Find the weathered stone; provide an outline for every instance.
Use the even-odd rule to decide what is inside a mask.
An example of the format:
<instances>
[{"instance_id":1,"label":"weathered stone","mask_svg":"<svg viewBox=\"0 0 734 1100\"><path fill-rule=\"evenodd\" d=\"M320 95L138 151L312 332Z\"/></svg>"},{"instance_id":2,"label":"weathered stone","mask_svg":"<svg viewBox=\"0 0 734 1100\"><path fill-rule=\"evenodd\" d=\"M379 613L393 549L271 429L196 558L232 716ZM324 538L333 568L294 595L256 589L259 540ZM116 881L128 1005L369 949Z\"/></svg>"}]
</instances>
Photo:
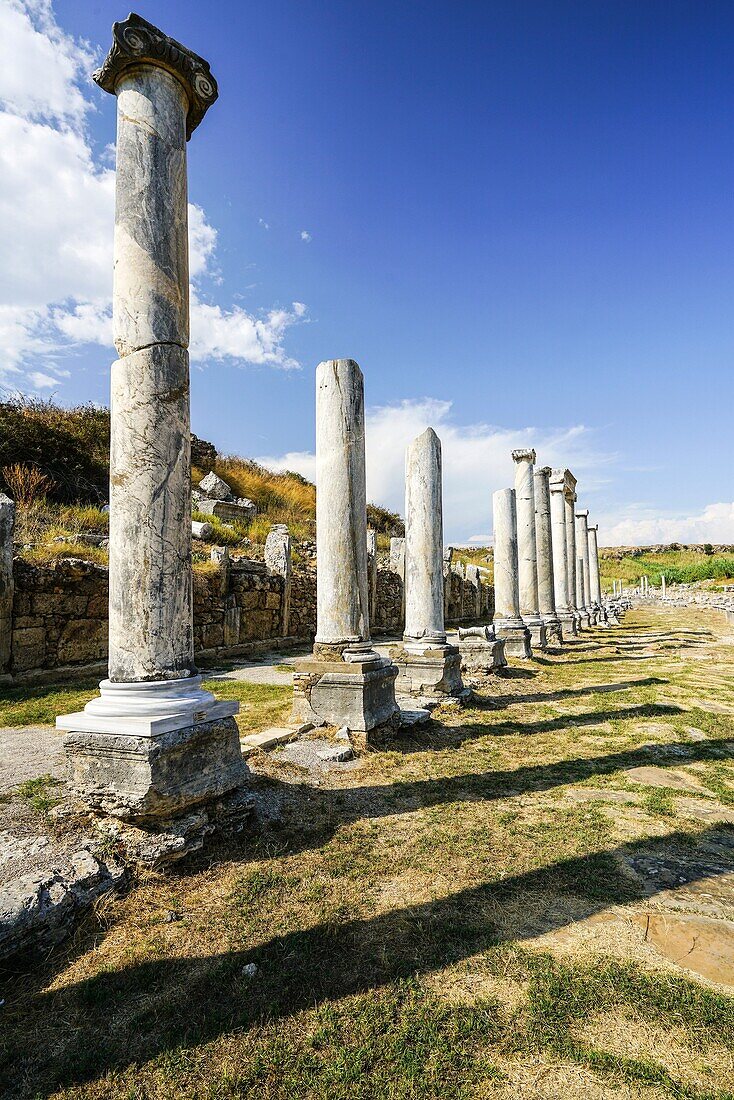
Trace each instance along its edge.
<instances>
[{"instance_id":1,"label":"weathered stone","mask_svg":"<svg viewBox=\"0 0 734 1100\"><path fill-rule=\"evenodd\" d=\"M314 660L307 676L294 675L294 716L299 719L345 726L365 733L392 720L398 712L393 689L397 669L373 650L370 637L367 550L363 377L354 360L330 360L320 364L316 373L317 539L318 554L317 591L317 631L314 646Z\"/></svg>"},{"instance_id":2,"label":"weathered stone","mask_svg":"<svg viewBox=\"0 0 734 1100\"><path fill-rule=\"evenodd\" d=\"M207 540L211 538L213 533L213 528L211 524L207 522L192 521L191 526L192 536L197 539L202 540Z\"/></svg>"},{"instance_id":3,"label":"weathered stone","mask_svg":"<svg viewBox=\"0 0 734 1100\"><path fill-rule=\"evenodd\" d=\"M202 497L211 500L227 502L233 502L236 498L234 492L225 480L220 477L212 470L203 478L199 484L198 489Z\"/></svg>"},{"instance_id":4,"label":"weathered stone","mask_svg":"<svg viewBox=\"0 0 734 1100\"><path fill-rule=\"evenodd\" d=\"M440 440L433 429L428 428L410 444L406 452L405 627L403 647L392 653L399 670L397 690L409 693L447 695L459 695L462 689L459 652L447 643L444 620L442 489L442 465Z\"/></svg>"},{"instance_id":5,"label":"weathered stone","mask_svg":"<svg viewBox=\"0 0 734 1100\"><path fill-rule=\"evenodd\" d=\"M505 654L525 659L532 656L529 631L520 615L518 579L517 533L514 489L503 489L493 493L494 543L495 612L494 623L496 636L505 640Z\"/></svg>"},{"instance_id":6,"label":"weathered stone","mask_svg":"<svg viewBox=\"0 0 734 1100\"><path fill-rule=\"evenodd\" d=\"M13 542L15 515L15 504L9 497L0 492L0 674L8 673L11 657L14 584L13 563Z\"/></svg>"},{"instance_id":7,"label":"weathered stone","mask_svg":"<svg viewBox=\"0 0 734 1100\"><path fill-rule=\"evenodd\" d=\"M283 587L281 621L281 632L284 637L288 635L290 620L290 602L292 578L291 540L287 525L282 524L272 526L266 539L264 555L266 565L270 571L283 578ZM276 608L281 607L281 599L278 595L277 602L269 606Z\"/></svg>"},{"instance_id":8,"label":"weathered stone","mask_svg":"<svg viewBox=\"0 0 734 1100\"><path fill-rule=\"evenodd\" d=\"M233 718L226 717L147 736L128 732L121 734L73 731L64 736L64 745L70 769L70 786L91 808L127 820L137 821L174 815L191 806L208 801L242 784L249 774L240 749L238 728Z\"/></svg>"},{"instance_id":9,"label":"weathered stone","mask_svg":"<svg viewBox=\"0 0 734 1100\"><path fill-rule=\"evenodd\" d=\"M552 644L561 645L563 640L561 626L556 609L553 558L553 545L549 480L551 472L550 467L541 467L534 472L535 523L539 611L545 625L548 641Z\"/></svg>"},{"instance_id":10,"label":"weathered stone","mask_svg":"<svg viewBox=\"0 0 734 1100\"><path fill-rule=\"evenodd\" d=\"M113 308L114 341L120 357L111 370L109 677L82 713L59 717L57 726L70 732L64 740L75 790L89 806L121 817L152 818L177 812L238 786L246 775L234 718L238 703L218 702L201 688L194 664L192 607L189 385L189 313L186 139L216 95L216 85L203 60L136 15L113 27L113 47L94 79L117 97L117 152Z\"/></svg>"},{"instance_id":11,"label":"weathered stone","mask_svg":"<svg viewBox=\"0 0 734 1100\"><path fill-rule=\"evenodd\" d=\"M204 498L198 502L197 509L201 514L212 515L226 523L237 522L244 524L248 524L254 519L257 512L255 504L247 498L239 498L233 501L212 500Z\"/></svg>"},{"instance_id":12,"label":"weathered stone","mask_svg":"<svg viewBox=\"0 0 734 1100\"><path fill-rule=\"evenodd\" d=\"M590 600L590 581L588 543L587 524L588 511L575 512L576 574L577 609L581 616L582 626L589 627L594 624L595 618Z\"/></svg>"},{"instance_id":13,"label":"weathered stone","mask_svg":"<svg viewBox=\"0 0 734 1100\"><path fill-rule=\"evenodd\" d=\"M546 628L539 611L536 533L535 525L534 464L536 457L535 449L518 449L511 452L515 466L515 491L518 563L518 586L521 618L530 632L532 646L543 650L547 647Z\"/></svg>"},{"instance_id":14,"label":"weathered stone","mask_svg":"<svg viewBox=\"0 0 734 1100\"><path fill-rule=\"evenodd\" d=\"M561 624L562 632L571 636L577 634L577 625L569 585L568 549L566 527L566 507L565 500L567 484L566 477L567 471L560 469L552 469L549 481L550 507L551 512L553 573L554 591L557 615Z\"/></svg>"}]
</instances>

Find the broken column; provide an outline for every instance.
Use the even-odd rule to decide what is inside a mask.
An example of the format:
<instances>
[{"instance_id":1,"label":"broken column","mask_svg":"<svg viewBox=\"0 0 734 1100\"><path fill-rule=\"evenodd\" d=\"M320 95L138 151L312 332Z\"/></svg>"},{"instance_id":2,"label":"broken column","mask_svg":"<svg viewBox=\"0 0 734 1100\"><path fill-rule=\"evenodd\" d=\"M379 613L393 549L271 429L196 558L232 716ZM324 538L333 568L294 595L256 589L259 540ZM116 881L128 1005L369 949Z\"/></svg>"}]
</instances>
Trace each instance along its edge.
<instances>
[{"instance_id":1,"label":"broken column","mask_svg":"<svg viewBox=\"0 0 734 1100\"><path fill-rule=\"evenodd\" d=\"M552 533L553 576L556 610L564 635L575 635L577 631L576 619L572 605L569 590L566 529L566 518L565 497L566 485L565 470L553 469L549 479L549 487Z\"/></svg>"},{"instance_id":2,"label":"broken column","mask_svg":"<svg viewBox=\"0 0 734 1100\"><path fill-rule=\"evenodd\" d=\"M294 675L294 717L300 720L333 724L366 733L395 719L398 713L394 689L397 667L372 649L368 607L367 542L363 375L357 363L347 358L322 362L316 370L317 550L317 628L312 661L299 665L302 670Z\"/></svg>"},{"instance_id":3,"label":"broken column","mask_svg":"<svg viewBox=\"0 0 734 1100\"><path fill-rule=\"evenodd\" d=\"M666 598L666 579L665 574L661 574L661 598L664 599Z\"/></svg>"},{"instance_id":4,"label":"broken column","mask_svg":"<svg viewBox=\"0 0 734 1100\"><path fill-rule=\"evenodd\" d=\"M15 503L6 495L0 492L0 677L9 678L12 649L12 626L14 593L13 548L15 513Z\"/></svg>"},{"instance_id":5,"label":"broken column","mask_svg":"<svg viewBox=\"0 0 734 1100\"><path fill-rule=\"evenodd\" d=\"M548 642L555 645L561 645L563 641L561 625L556 608L554 577L552 524L549 480L552 471L550 467L542 467L534 471L535 524L536 537L538 600L539 610L545 626Z\"/></svg>"},{"instance_id":6,"label":"broken column","mask_svg":"<svg viewBox=\"0 0 734 1100\"><path fill-rule=\"evenodd\" d=\"M591 596L590 569L588 530L588 510L583 510L576 513L576 519L577 527L576 531L577 553L580 559L583 577L584 597L584 610L588 617L590 626L596 625L597 617L596 609L593 604Z\"/></svg>"},{"instance_id":7,"label":"broken column","mask_svg":"<svg viewBox=\"0 0 734 1100\"><path fill-rule=\"evenodd\" d=\"M283 592L281 604L281 635L286 638L289 633L290 608L292 573L292 554L291 539L287 524L276 524L271 527L266 539L264 551L265 563L270 572L283 577Z\"/></svg>"},{"instance_id":8,"label":"broken column","mask_svg":"<svg viewBox=\"0 0 734 1100\"><path fill-rule=\"evenodd\" d=\"M495 611L494 622L496 636L505 640L505 654L525 659L532 657L529 631L520 614L516 510L514 489L503 489L493 493Z\"/></svg>"},{"instance_id":9,"label":"broken column","mask_svg":"<svg viewBox=\"0 0 734 1100\"><path fill-rule=\"evenodd\" d=\"M401 621L404 626L405 616L405 537L390 537L389 566L391 572L398 574L401 580Z\"/></svg>"},{"instance_id":10,"label":"broken column","mask_svg":"<svg viewBox=\"0 0 734 1100\"><path fill-rule=\"evenodd\" d=\"M566 523L567 572L570 603L578 629L588 625L588 617L583 615L579 604L580 598L577 582L577 557L575 512L576 494L576 479L567 468L564 472L565 485L564 496Z\"/></svg>"},{"instance_id":11,"label":"broken column","mask_svg":"<svg viewBox=\"0 0 734 1100\"><path fill-rule=\"evenodd\" d=\"M405 629L402 647L392 652L399 669L398 690L428 696L459 696L463 690L458 647L448 645L444 622L442 487L442 465L440 440L432 428L428 428L409 445L406 454Z\"/></svg>"},{"instance_id":12,"label":"broken column","mask_svg":"<svg viewBox=\"0 0 734 1100\"><path fill-rule=\"evenodd\" d=\"M367 530L367 557L368 579L369 617L371 623L376 623L376 610L378 569L377 546L377 532L371 528Z\"/></svg>"},{"instance_id":13,"label":"broken column","mask_svg":"<svg viewBox=\"0 0 734 1100\"><path fill-rule=\"evenodd\" d=\"M218 94L207 63L135 14L113 26L113 45L94 81L117 98L117 153L113 307L114 339L119 356L111 370L109 678L100 683L100 694L81 713L59 717L73 788L87 805L131 820L170 816L195 803L207 801L241 784L248 773L240 751L235 702L219 702L203 688L193 658L189 388L189 309L186 142Z\"/></svg>"},{"instance_id":14,"label":"broken column","mask_svg":"<svg viewBox=\"0 0 734 1100\"><path fill-rule=\"evenodd\" d=\"M515 483L517 526L517 541L519 580L520 614L530 632L532 647L544 650L547 644L546 629L539 609L535 518L534 473L533 466L537 453L532 449L519 449L511 451L515 466Z\"/></svg>"}]
</instances>

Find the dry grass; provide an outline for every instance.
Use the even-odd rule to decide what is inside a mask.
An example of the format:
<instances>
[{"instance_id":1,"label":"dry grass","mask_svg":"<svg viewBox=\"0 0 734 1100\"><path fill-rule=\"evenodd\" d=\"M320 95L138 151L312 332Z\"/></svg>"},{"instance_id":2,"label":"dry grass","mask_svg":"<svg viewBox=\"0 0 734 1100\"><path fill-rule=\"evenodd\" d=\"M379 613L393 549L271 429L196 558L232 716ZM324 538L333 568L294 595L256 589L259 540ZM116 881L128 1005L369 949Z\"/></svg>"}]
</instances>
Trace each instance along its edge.
<instances>
[{"instance_id":1,"label":"dry grass","mask_svg":"<svg viewBox=\"0 0 734 1100\"><path fill-rule=\"evenodd\" d=\"M663 885L648 903L627 862L633 857L712 858L728 865L733 832L720 824L727 811L732 715L699 706L701 696L724 708L733 705L734 652L723 622L701 612L667 613L651 608L630 615L621 628L589 635L491 681L471 710L449 713L348 765L315 777L289 764L277 752L257 757L253 787L262 815L262 829L218 846L166 875L144 875L127 894L110 901L65 949L9 977L0 1040L0 1091L12 1097L103 1098L257 1098L261 1100L470 1100L519 1097L731 1100L734 997L658 953L631 917L665 901ZM644 786L629 779L628 770L650 765L670 769L673 813L650 812ZM250 697L249 725L269 724L289 702L284 688L279 695ZM697 793L675 789L676 776L697 777ZM218 693L245 691L237 681L215 681ZM706 823L691 813L692 805L709 811ZM707 896L725 896L713 878Z\"/></svg>"}]
</instances>

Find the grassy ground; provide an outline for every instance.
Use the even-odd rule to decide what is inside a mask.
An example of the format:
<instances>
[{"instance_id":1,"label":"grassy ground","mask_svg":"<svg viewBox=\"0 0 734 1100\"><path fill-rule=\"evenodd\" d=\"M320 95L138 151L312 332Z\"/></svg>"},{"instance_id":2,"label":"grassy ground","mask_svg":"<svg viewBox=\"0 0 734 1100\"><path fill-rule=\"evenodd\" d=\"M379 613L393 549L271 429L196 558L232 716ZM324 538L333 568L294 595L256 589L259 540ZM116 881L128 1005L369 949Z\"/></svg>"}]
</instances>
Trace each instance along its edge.
<instances>
[{"instance_id":1,"label":"grassy ground","mask_svg":"<svg viewBox=\"0 0 734 1100\"><path fill-rule=\"evenodd\" d=\"M409 1100L507 1098L731 1098L734 1078L734 1000L725 987L669 960L652 945L646 925L678 883L663 875L646 895L633 866L713 859L732 867L734 783L729 763L734 709L734 648L725 624L709 613L647 609L630 614L621 628L588 636L491 681L476 705L317 777L291 765L278 753L252 758L262 830L213 848L172 873L144 875L125 896L106 901L68 945L7 978L0 1034L0 1092L3 1096L148 1099L256 1097L263 1100ZM726 903L725 881L705 878L698 908ZM283 689L273 689L252 722L270 720ZM652 788L641 778L653 765L670 777L669 784ZM253 686L225 683L229 692Z\"/></svg>"},{"instance_id":2,"label":"grassy ground","mask_svg":"<svg viewBox=\"0 0 734 1100\"><path fill-rule=\"evenodd\" d=\"M47 684L0 688L0 727L19 728L38 725L55 725L56 715L73 713L82 709L88 701L98 694L98 676L68 685ZM240 700L240 713L237 720L242 735L262 730L268 726L283 724L292 706L292 693L291 688L218 679L203 681L203 687L216 693L219 698Z\"/></svg>"},{"instance_id":3,"label":"grassy ground","mask_svg":"<svg viewBox=\"0 0 734 1100\"><path fill-rule=\"evenodd\" d=\"M724 583L731 582L734 575L734 554L706 553L690 550L667 550L662 553L643 555L639 557L624 557L619 559L600 557L600 572L603 589L611 591L613 579L622 580L626 586L636 585L641 575L646 575L652 585L659 586L661 574L665 574L668 583L690 583L698 581L714 580Z\"/></svg>"}]
</instances>

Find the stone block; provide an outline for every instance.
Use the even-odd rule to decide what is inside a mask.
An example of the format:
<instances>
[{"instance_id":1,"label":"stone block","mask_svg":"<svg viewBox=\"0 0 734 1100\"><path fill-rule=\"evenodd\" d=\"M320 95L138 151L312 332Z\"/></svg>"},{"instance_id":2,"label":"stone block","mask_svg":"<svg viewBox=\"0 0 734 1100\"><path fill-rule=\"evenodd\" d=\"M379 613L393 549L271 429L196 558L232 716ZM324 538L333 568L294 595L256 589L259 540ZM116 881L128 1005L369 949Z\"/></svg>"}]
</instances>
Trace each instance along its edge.
<instances>
[{"instance_id":1,"label":"stone block","mask_svg":"<svg viewBox=\"0 0 734 1100\"><path fill-rule=\"evenodd\" d=\"M235 495L233 491L226 481L211 471L202 480L199 484L198 490L202 497L226 502L235 500Z\"/></svg>"},{"instance_id":2,"label":"stone block","mask_svg":"<svg viewBox=\"0 0 734 1100\"><path fill-rule=\"evenodd\" d=\"M12 668L15 673L43 666L45 657L45 645L46 633L42 627L23 629L14 629L12 637Z\"/></svg>"},{"instance_id":3,"label":"stone block","mask_svg":"<svg viewBox=\"0 0 734 1100\"><path fill-rule=\"evenodd\" d=\"M423 654L417 654L401 647L394 650L391 655L398 669L398 678L396 682L396 692L421 696L459 696L463 690L461 675L461 661L459 649L453 646L437 647Z\"/></svg>"},{"instance_id":4,"label":"stone block","mask_svg":"<svg viewBox=\"0 0 734 1100\"><path fill-rule=\"evenodd\" d=\"M246 783L249 772L241 753L238 728L234 718L229 717L149 736L110 733L70 732L64 736L64 746L69 767L71 789L89 808L127 820L140 821L176 815L191 806L212 800Z\"/></svg>"},{"instance_id":5,"label":"stone block","mask_svg":"<svg viewBox=\"0 0 734 1100\"><path fill-rule=\"evenodd\" d=\"M67 622L61 633L58 644L58 659L61 664L72 664L100 660L107 654L107 623L92 619L79 619Z\"/></svg>"},{"instance_id":6,"label":"stone block","mask_svg":"<svg viewBox=\"0 0 734 1100\"><path fill-rule=\"evenodd\" d=\"M395 719L399 711L395 698L395 683L398 673L397 667L387 658L365 665L350 665L345 662L324 662L322 672L317 661L308 665L306 671L294 673L294 704L293 721L313 721L315 725L327 724L346 727L351 730L366 733Z\"/></svg>"}]
</instances>

